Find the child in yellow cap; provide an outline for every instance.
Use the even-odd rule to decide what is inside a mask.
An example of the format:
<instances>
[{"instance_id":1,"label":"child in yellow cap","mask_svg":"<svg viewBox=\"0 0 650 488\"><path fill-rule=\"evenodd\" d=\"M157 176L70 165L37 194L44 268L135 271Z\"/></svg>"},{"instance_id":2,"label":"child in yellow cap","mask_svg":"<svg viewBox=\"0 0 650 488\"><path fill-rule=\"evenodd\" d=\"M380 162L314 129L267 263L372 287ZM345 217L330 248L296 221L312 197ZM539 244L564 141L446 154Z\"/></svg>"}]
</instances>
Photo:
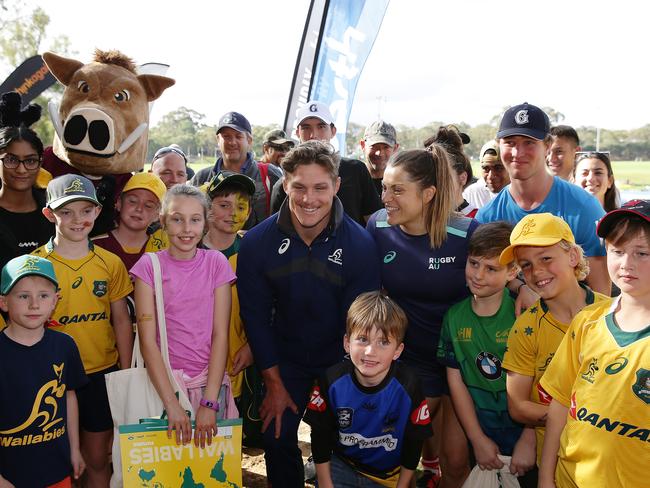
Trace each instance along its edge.
<instances>
[{"instance_id":1,"label":"child in yellow cap","mask_svg":"<svg viewBox=\"0 0 650 488\"><path fill-rule=\"evenodd\" d=\"M516 225L511 234L510 245L501 253L500 262L506 265L514 260L521 270L526 283L539 297L535 304L519 316L509 334L507 351L504 356L503 366L508 372L506 383L509 412L513 419L530 427L535 426L537 445L537 460L539 465L550 396L539 386L539 381L552 358L574 316L587 305L607 298L603 295L594 292L581 282L585 279L589 272L587 261L580 246L576 244L572 231L564 220L549 213L529 214Z\"/></svg>"},{"instance_id":2,"label":"child in yellow cap","mask_svg":"<svg viewBox=\"0 0 650 488\"><path fill-rule=\"evenodd\" d=\"M168 239L158 225L156 230L152 233L149 226L158 221L161 203L166 191L166 186L158 176L152 173L136 173L126 183L116 204L118 215L117 227L107 233L93 238L94 244L120 256L128 271L134 265L145 252L155 252L168 248Z\"/></svg>"},{"instance_id":3,"label":"child in yellow cap","mask_svg":"<svg viewBox=\"0 0 650 488\"><path fill-rule=\"evenodd\" d=\"M620 297L584 309L573 321L541 381L542 385L553 397L549 410L546 437L540 470L540 487L582 487L599 488L648 486L648 461L650 457L650 328L648 324L650 315L650 201L634 200L607 214L598 224L597 233L606 243L608 273L621 292Z\"/></svg>"}]
</instances>

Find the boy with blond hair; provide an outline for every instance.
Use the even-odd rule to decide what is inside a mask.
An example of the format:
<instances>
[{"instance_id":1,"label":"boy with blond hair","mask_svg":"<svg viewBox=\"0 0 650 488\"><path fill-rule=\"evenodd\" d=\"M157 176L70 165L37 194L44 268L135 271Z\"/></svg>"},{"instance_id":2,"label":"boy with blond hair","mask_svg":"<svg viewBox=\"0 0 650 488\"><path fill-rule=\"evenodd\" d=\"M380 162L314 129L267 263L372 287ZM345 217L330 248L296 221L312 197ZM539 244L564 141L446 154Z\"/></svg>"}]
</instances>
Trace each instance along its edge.
<instances>
[{"instance_id":1,"label":"boy with blond hair","mask_svg":"<svg viewBox=\"0 0 650 488\"><path fill-rule=\"evenodd\" d=\"M572 231L564 220L549 213L528 214L514 228L510 238L510 245L501 253L500 262L504 264L515 262L522 271L526 284L540 296L535 304L519 316L509 335L503 366L507 371L507 391L509 412L513 419L535 429L537 446L537 461L539 465L544 435L544 427L551 398L538 383L548 366L571 321L580 310L592 303L608 299L603 295L594 292L581 282L589 274L589 266L581 248L576 244Z\"/></svg>"},{"instance_id":2,"label":"boy with blond hair","mask_svg":"<svg viewBox=\"0 0 650 488\"><path fill-rule=\"evenodd\" d=\"M52 316L55 329L67 333L76 341L90 383L76 392L78 397L81 450L87 465L88 486L99 487L108 486L111 474L108 456L113 426L104 377L106 373L118 370L118 364L123 368L130 368L133 343L132 323L127 308L126 298L133 289L124 265L118 256L94 245L88 237L101 210L92 182L83 176L69 174L52 179L47 185L47 206L42 210L46 218L55 224L55 236L45 245L35 250L33 254L47 259L53 264L59 283L61 296Z\"/></svg>"},{"instance_id":3,"label":"boy with blond hair","mask_svg":"<svg viewBox=\"0 0 650 488\"><path fill-rule=\"evenodd\" d=\"M3 400L0 404L0 487L51 487L62 488L71 486L71 477L79 478L85 466L79 447L78 412L75 390L87 382L77 347L71 337L48 328L48 322L58 300L57 292L58 282L52 265L48 260L29 255L23 255L9 261L2 270L0 288L0 308L8 314L8 325L0 334L0 396Z\"/></svg>"},{"instance_id":4,"label":"boy with blond hair","mask_svg":"<svg viewBox=\"0 0 650 488\"><path fill-rule=\"evenodd\" d=\"M592 488L607 488L620 486L639 487L648 485L647 462L650 457L650 329L647 322L650 315L650 201L636 200L627 203L620 209L609 212L597 226L597 234L606 241L608 271L611 279L622 290L619 297L585 308L573 321L541 381L542 387L553 397L549 409L540 473L540 488L585 486Z\"/></svg>"},{"instance_id":5,"label":"boy with blond hair","mask_svg":"<svg viewBox=\"0 0 650 488\"><path fill-rule=\"evenodd\" d=\"M406 315L398 305L379 291L362 293L352 304L348 312L344 345L350 359L332 366L314 389L303 420L312 426L312 448L319 488L329 488L343 486L369 486L373 485L405 488L410 486L424 440L432 435L431 422L426 400L421 391L416 374L397 360L404 348L403 339L407 323Z\"/></svg>"},{"instance_id":6,"label":"boy with blond hair","mask_svg":"<svg viewBox=\"0 0 650 488\"><path fill-rule=\"evenodd\" d=\"M506 378L502 363L510 330L515 321L515 302L505 285L516 276L517 271L514 261L503 265L499 261L500 254L509 244L512 225L506 222L498 221L480 226L470 238L465 273L467 283L472 295L450 308L444 318L437 355L438 360L446 366L447 378L453 403L460 422L470 442L476 463L482 469L497 470L504 467L504 456L510 456L509 469L512 474L523 476L535 465L535 442L534 433L513 420L508 413L506 393ZM522 486L536 486L536 477L534 471L522 479Z\"/></svg>"}]
</instances>

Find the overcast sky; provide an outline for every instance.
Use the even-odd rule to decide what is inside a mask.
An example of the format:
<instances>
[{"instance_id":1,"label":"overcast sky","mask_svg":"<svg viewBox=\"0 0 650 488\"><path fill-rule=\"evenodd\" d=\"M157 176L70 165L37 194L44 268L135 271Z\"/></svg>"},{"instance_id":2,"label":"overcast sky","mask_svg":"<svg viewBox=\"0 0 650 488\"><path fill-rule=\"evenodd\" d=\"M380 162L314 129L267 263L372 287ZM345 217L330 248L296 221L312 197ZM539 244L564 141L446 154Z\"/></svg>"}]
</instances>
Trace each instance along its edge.
<instances>
[{"instance_id":1,"label":"overcast sky","mask_svg":"<svg viewBox=\"0 0 650 488\"><path fill-rule=\"evenodd\" d=\"M554 108L567 116L565 122L576 126L591 125L614 129L630 129L650 123L649 66L647 59L649 3L629 0L607 1L548 0L543 2L492 0L391 0L379 35L358 84L351 120L365 125L380 115L394 124L421 126L431 121L485 123L505 106L527 102ZM124 1L92 2L77 0L42 0L37 3L51 16L50 35L67 33L80 61L89 61L94 48L121 50L139 63L157 61L171 65L168 75L176 79L176 85L165 92L153 109L152 122L181 105L202 112L213 125L224 112L234 110L244 113L253 124L282 123L309 1L303 0Z\"/></svg>"}]
</instances>

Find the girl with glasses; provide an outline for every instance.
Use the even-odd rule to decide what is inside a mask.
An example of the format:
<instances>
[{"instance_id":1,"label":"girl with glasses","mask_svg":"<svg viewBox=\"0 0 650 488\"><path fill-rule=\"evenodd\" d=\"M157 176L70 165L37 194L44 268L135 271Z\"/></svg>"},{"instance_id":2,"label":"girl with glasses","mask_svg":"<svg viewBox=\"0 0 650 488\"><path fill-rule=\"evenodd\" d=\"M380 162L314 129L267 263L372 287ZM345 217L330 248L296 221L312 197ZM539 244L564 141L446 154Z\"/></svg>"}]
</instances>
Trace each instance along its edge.
<instances>
[{"instance_id":1,"label":"girl with glasses","mask_svg":"<svg viewBox=\"0 0 650 488\"><path fill-rule=\"evenodd\" d=\"M37 105L31 104L21 112L21 97L17 92L2 94L0 103L0 266L4 266L10 259L23 254L29 253L45 243L54 233L54 226L42 215L41 210L45 205L45 190L36 188L35 184L40 169L43 144L35 132L28 127L40 118L41 108Z\"/></svg>"}]
</instances>

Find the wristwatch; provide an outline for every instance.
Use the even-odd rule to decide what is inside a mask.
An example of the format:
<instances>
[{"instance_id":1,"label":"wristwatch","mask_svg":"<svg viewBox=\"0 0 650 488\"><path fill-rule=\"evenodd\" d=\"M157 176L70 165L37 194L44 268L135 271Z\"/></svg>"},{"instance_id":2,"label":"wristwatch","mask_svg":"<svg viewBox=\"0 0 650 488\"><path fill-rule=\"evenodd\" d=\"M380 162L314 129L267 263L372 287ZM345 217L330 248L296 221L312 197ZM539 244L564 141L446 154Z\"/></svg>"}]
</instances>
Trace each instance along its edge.
<instances>
[{"instance_id":1,"label":"wristwatch","mask_svg":"<svg viewBox=\"0 0 650 488\"><path fill-rule=\"evenodd\" d=\"M219 403L216 401L211 401L204 398L203 398L199 401L200 405L218 412L219 410Z\"/></svg>"}]
</instances>

